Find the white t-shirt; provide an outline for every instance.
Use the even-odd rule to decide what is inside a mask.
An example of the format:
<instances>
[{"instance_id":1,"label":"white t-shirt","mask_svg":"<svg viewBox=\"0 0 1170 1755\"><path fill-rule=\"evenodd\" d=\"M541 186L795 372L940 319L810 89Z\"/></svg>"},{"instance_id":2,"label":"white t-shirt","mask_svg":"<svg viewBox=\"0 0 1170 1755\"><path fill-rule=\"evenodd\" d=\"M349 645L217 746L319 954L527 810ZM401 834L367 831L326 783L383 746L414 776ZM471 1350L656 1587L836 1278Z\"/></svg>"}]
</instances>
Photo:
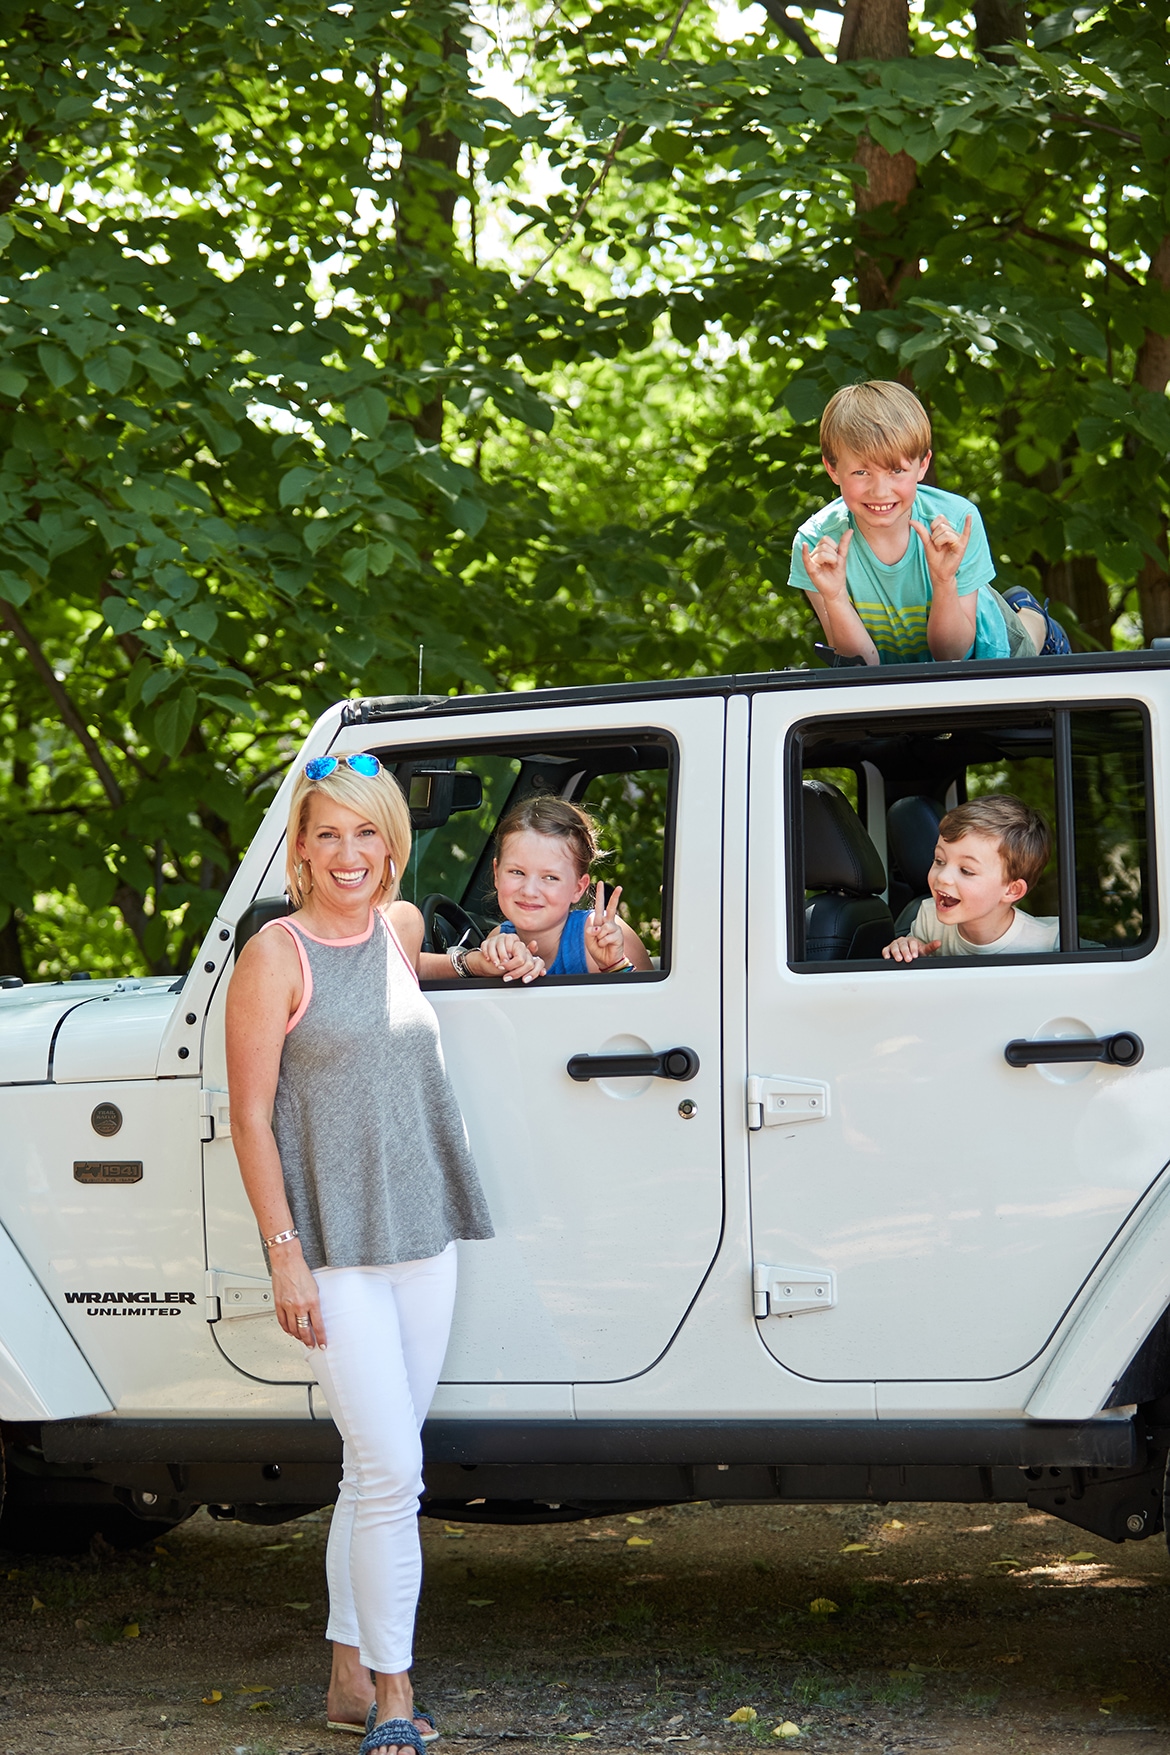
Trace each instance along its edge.
<instances>
[{"instance_id":1,"label":"white t-shirt","mask_svg":"<svg viewBox=\"0 0 1170 1755\"><path fill-rule=\"evenodd\" d=\"M927 898L922 903L910 931L911 935L927 943L940 939L939 956L970 956L1014 953L1053 952L1058 949L1059 921L1057 917L1040 917L1029 915L1018 908L1014 908L1012 922L1004 934L988 944L976 944L963 937L959 927L940 924L933 898Z\"/></svg>"}]
</instances>

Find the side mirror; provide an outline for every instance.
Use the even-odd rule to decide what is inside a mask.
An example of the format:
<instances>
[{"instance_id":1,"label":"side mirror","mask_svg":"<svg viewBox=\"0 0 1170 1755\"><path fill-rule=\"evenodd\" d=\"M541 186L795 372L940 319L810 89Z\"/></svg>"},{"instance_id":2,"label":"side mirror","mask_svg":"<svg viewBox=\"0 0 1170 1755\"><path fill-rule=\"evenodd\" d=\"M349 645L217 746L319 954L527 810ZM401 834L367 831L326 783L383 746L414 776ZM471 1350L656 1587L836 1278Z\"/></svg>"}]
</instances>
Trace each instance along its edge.
<instances>
[{"instance_id":1,"label":"side mirror","mask_svg":"<svg viewBox=\"0 0 1170 1755\"><path fill-rule=\"evenodd\" d=\"M453 813L479 809L483 802L482 781L477 775L445 769L420 769L413 770L407 782L407 795L412 825L415 831L433 829L444 825Z\"/></svg>"}]
</instances>

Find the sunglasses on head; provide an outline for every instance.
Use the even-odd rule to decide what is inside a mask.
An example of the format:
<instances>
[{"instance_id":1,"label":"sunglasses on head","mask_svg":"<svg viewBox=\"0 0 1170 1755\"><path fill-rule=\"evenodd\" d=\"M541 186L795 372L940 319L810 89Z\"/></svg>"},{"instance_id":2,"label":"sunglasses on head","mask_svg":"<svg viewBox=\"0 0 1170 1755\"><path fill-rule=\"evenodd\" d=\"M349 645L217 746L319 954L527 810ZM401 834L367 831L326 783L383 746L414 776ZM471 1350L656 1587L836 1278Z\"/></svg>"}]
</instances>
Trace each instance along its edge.
<instances>
[{"instance_id":1,"label":"sunglasses on head","mask_svg":"<svg viewBox=\"0 0 1170 1755\"><path fill-rule=\"evenodd\" d=\"M366 753L358 753L342 756L325 756L312 759L305 765L304 771L305 777L314 782L325 779L337 769L342 761L353 771L363 777L372 778L380 772L382 765L376 756Z\"/></svg>"}]
</instances>

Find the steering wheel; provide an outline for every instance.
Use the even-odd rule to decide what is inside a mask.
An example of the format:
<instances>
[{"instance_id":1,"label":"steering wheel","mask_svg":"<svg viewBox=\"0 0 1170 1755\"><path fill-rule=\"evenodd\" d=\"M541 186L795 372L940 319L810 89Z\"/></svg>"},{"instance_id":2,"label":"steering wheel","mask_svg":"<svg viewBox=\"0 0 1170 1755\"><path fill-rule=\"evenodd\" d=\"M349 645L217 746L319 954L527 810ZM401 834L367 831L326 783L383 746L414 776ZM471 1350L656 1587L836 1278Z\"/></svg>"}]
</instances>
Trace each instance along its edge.
<instances>
[{"instance_id":1,"label":"steering wheel","mask_svg":"<svg viewBox=\"0 0 1170 1755\"><path fill-rule=\"evenodd\" d=\"M424 949L443 955L458 943L468 949L477 948L483 941L484 935L470 914L456 900L436 892L425 897L420 905L424 924Z\"/></svg>"}]
</instances>

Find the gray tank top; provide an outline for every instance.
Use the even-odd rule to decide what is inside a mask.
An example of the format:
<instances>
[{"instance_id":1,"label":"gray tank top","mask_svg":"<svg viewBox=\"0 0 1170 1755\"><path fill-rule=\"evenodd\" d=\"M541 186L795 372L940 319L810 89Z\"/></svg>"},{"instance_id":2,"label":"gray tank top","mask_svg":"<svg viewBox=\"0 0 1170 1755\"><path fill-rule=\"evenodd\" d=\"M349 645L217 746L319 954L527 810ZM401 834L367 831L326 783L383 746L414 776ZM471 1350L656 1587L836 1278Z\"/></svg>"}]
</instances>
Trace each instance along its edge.
<instances>
[{"instance_id":1,"label":"gray tank top","mask_svg":"<svg viewBox=\"0 0 1170 1755\"><path fill-rule=\"evenodd\" d=\"M262 930L285 929L297 945L304 984L303 1000L289 1022L281 1058L272 1120L290 1208L309 1268L383 1265L437 1256L454 1239L487 1239L494 1234L458 1105L446 1075L435 1012L420 990L416 975L384 913L374 909L364 935L338 940L316 939L289 917L271 922Z\"/></svg>"}]
</instances>

